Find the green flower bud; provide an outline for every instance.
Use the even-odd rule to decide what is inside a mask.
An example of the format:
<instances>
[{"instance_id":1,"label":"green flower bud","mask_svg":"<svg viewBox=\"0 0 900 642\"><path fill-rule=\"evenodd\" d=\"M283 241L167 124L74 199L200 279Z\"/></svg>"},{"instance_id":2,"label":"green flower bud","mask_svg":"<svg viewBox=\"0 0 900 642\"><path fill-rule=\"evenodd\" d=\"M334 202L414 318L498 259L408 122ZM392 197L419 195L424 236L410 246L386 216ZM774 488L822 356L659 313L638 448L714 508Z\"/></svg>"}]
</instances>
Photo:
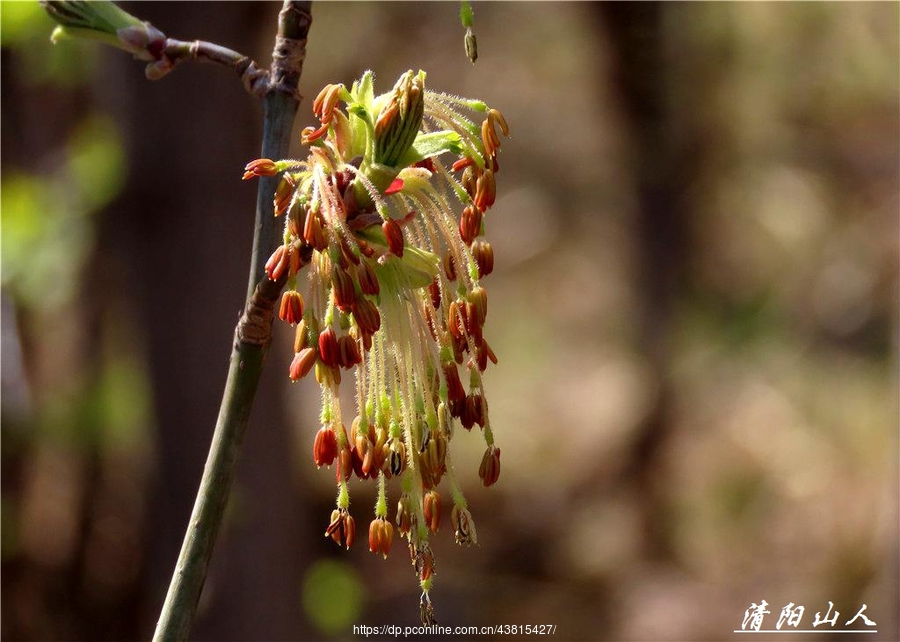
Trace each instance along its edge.
<instances>
[{"instance_id":1,"label":"green flower bud","mask_svg":"<svg viewBox=\"0 0 900 642\"><path fill-rule=\"evenodd\" d=\"M415 75L411 70L402 75L394 87L386 104L381 110L375 122L375 162L395 168L400 160L412 145L421 128L424 110L425 74L422 70Z\"/></svg>"}]
</instances>

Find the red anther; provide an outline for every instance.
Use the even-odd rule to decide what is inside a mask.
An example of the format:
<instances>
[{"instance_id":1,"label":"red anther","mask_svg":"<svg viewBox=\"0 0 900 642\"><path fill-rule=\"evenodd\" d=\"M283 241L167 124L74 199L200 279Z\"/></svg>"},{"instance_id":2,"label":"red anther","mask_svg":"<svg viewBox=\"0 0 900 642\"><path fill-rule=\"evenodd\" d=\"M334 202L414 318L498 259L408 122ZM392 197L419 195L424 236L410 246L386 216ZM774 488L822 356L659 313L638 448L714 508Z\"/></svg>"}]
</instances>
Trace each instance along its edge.
<instances>
[{"instance_id":1,"label":"red anther","mask_svg":"<svg viewBox=\"0 0 900 642\"><path fill-rule=\"evenodd\" d=\"M457 418L461 418L463 412L465 408L465 396L461 400L453 401L448 401L448 409L451 416Z\"/></svg>"},{"instance_id":2,"label":"red anther","mask_svg":"<svg viewBox=\"0 0 900 642\"><path fill-rule=\"evenodd\" d=\"M353 471L359 479L367 479L369 475L366 471L363 470L363 455L354 446L351 450L352 473Z\"/></svg>"},{"instance_id":3,"label":"red anther","mask_svg":"<svg viewBox=\"0 0 900 642\"><path fill-rule=\"evenodd\" d=\"M318 129L314 129L311 127L304 128L301 133L301 144L307 145L320 139L327 133L329 127L329 123L323 123Z\"/></svg>"},{"instance_id":4,"label":"red anther","mask_svg":"<svg viewBox=\"0 0 900 642\"><path fill-rule=\"evenodd\" d=\"M422 549L415 554L415 567L421 582L424 582L431 578L434 573L434 559L433 554L426 543Z\"/></svg>"},{"instance_id":5,"label":"red anther","mask_svg":"<svg viewBox=\"0 0 900 642\"><path fill-rule=\"evenodd\" d=\"M273 176L277 174L278 170L275 162L267 158L260 158L252 161L245 166L245 172L242 177L242 180L247 180L251 178L265 176Z\"/></svg>"},{"instance_id":6,"label":"red anther","mask_svg":"<svg viewBox=\"0 0 900 642\"><path fill-rule=\"evenodd\" d=\"M456 339L464 339L465 324L463 319L460 314L461 310L459 301L454 300L448 307L447 326L452 337Z\"/></svg>"},{"instance_id":7,"label":"red anther","mask_svg":"<svg viewBox=\"0 0 900 642\"><path fill-rule=\"evenodd\" d=\"M289 277L296 275L302 266L302 259L297 245L292 245L289 254L289 267L288 271Z\"/></svg>"},{"instance_id":8,"label":"red anther","mask_svg":"<svg viewBox=\"0 0 900 642\"><path fill-rule=\"evenodd\" d=\"M282 296L279 312L279 318L289 324L293 325L299 322L302 318L304 310L304 303L302 295L295 290L287 290Z\"/></svg>"},{"instance_id":9,"label":"red anther","mask_svg":"<svg viewBox=\"0 0 900 642\"><path fill-rule=\"evenodd\" d=\"M333 430L329 427L322 426L319 430L316 435L314 443L314 461L317 467L332 465L337 456L338 450L337 441Z\"/></svg>"},{"instance_id":10,"label":"red anther","mask_svg":"<svg viewBox=\"0 0 900 642\"><path fill-rule=\"evenodd\" d=\"M291 175L286 173L282 178L276 190L273 201L274 215L277 217L284 213L290 205L293 195L295 187L295 182Z\"/></svg>"},{"instance_id":11,"label":"red anther","mask_svg":"<svg viewBox=\"0 0 900 642\"><path fill-rule=\"evenodd\" d=\"M403 493L398 501L398 504L396 514L396 524L401 535L405 535L410 532L412 519L412 510L410 497L407 493Z\"/></svg>"},{"instance_id":12,"label":"red anther","mask_svg":"<svg viewBox=\"0 0 900 642\"><path fill-rule=\"evenodd\" d=\"M432 532L436 533L439 528L441 516L441 501L439 493L435 490L431 490L424 494L423 509L425 521L428 527Z\"/></svg>"},{"instance_id":13,"label":"red anther","mask_svg":"<svg viewBox=\"0 0 900 642\"><path fill-rule=\"evenodd\" d=\"M390 551L392 544L394 532L394 529L392 524L385 519L382 528L383 529L381 541L381 552L384 558L386 559Z\"/></svg>"},{"instance_id":14,"label":"red anther","mask_svg":"<svg viewBox=\"0 0 900 642\"><path fill-rule=\"evenodd\" d=\"M467 395L464 400L462 410L459 418L463 427L467 430L471 430L471 429L475 423L474 405L471 400L471 396Z\"/></svg>"},{"instance_id":15,"label":"red anther","mask_svg":"<svg viewBox=\"0 0 900 642\"><path fill-rule=\"evenodd\" d=\"M374 269L369 261L361 261L357 267L357 276L362 293L368 295L378 295L380 291L380 286L376 275Z\"/></svg>"},{"instance_id":16,"label":"red anther","mask_svg":"<svg viewBox=\"0 0 900 642\"><path fill-rule=\"evenodd\" d=\"M482 338L481 344L477 347L475 355L478 369L482 372L486 369L489 356L489 347L487 347L487 342Z\"/></svg>"},{"instance_id":17,"label":"red anther","mask_svg":"<svg viewBox=\"0 0 900 642\"><path fill-rule=\"evenodd\" d=\"M480 285L474 287L472 291L468 294L469 301L472 305L478 325L483 326L485 322L487 311L487 294L485 289Z\"/></svg>"},{"instance_id":18,"label":"red anther","mask_svg":"<svg viewBox=\"0 0 900 642\"><path fill-rule=\"evenodd\" d=\"M289 247L282 245L275 250L268 260L265 266L265 271L269 279L273 281L278 281L288 268L289 264L290 254Z\"/></svg>"},{"instance_id":19,"label":"red anther","mask_svg":"<svg viewBox=\"0 0 900 642\"><path fill-rule=\"evenodd\" d=\"M308 244L321 251L327 247L327 241L322 229L322 221L320 215L311 209L307 211L303 229L303 240Z\"/></svg>"},{"instance_id":20,"label":"red anther","mask_svg":"<svg viewBox=\"0 0 900 642\"><path fill-rule=\"evenodd\" d=\"M440 288L438 284L437 279L429 285L429 292L432 304L435 309L437 309L440 307L441 299L441 295Z\"/></svg>"},{"instance_id":21,"label":"red anther","mask_svg":"<svg viewBox=\"0 0 900 642\"><path fill-rule=\"evenodd\" d=\"M456 364L451 362L442 365L442 369L447 386L447 390L448 402L452 405L460 402L464 400L466 396L465 389L464 389L459 376Z\"/></svg>"},{"instance_id":22,"label":"red anther","mask_svg":"<svg viewBox=\"0 0 900 642\"><path fill-rule=\"evenodd\" d=\"M466 302L460 307L464 312L464 316L466 332L472 339L476 346L480 345L483 339L483 331L482 326L479 322L477 313L474 305L470 302Z\"/></svg>"},{"instance_id":23,"label":"red anther","mask_svg":"<svg viewBox=\"0 0 900 642\"><path fill-rule=\"evenodd\" d=\"M483 121L481 129L482 139L484 146L486 156L490 157L495 155L497 150L500 148L500 141L493 127L492 119L488 118Z\"/></svg>"},{"instance_id":24,"label":"red anther","mask_svg":"<svg viewBox=\"0 0 900 642\"><path fill-rule=\"evenodd\" d=\"M404 248L404 239L402 231L399 225L395 220L388 218L383 222L382 227L390 253L398 257L402 257Z\"/></svg>"},{"instance_id":25,"label":"red anther","mask_svg":"<svg viewBox=\"0 0 900 642\"><path fill-rule=\"evenodd\" d=\"M339 447L338 460L339 465L336 471L336 479L340 479L341 476L345 481L349 481L353 473L353 453L349 443L348 442ZM346 430L344 434L346 439Z\"/></svg>"},{"instance_id":26,"label":"red anther","mask_svg":"<svg viewBox=\"0 0 900 642\"><path fill-rule=\"evenodd\" d=\"M499 110L493 108L488 111L488 118L494 123L498 124L500 128L501 132L505 137L509 137L509 130L507 122L504 116Z\"/></svg>"},{"instance_id":27,"label":"red anther","mask_svg":"<svg viewBox=\"0 0 900 642\"><path fill-rule=\"evenodd\" d=\"M333 509L331 515L330 522L325 532L325 537L330 537L340 546L342 542L343 528L343 511L339 509Z\"/></svg>"},{"instance_id":28,"label":"red anther","mask_svg":"<svg viewBox=\"0 0 900 642\"><path fill-rule=\"evenodd\" d=\"M500 449L492 445L487 448L484 454L479 470L479 475L485 487L491 486L498 480L500 473Z\"/></svg>"},{"instance_id":29,"label":"red anther","mask_svg":"<svg viewBox=\"0 0 900 642\"><path fill-rule=\"evenodd\" d=\"M467 206L462 213L459 225L459 230L463 241L466 245L470 245L480 233L482 222L482 210L477 207L477 196L476 198L476 206Z\"/></svg>"},{"instance_id":30,"label":"red anther","mask_svg":"<svg viewBox=\"0 0 900 642\"><path fill-rule=\"evenodd\" d=\"M369 532L369 548L370 552L377 554L382 551L382 543L384 531L383 526L384 520L380 518L376 518L370 523Z\"/></svg>"},{"instance_id":31,"label":"red anther","mask_svg":"<svg viewBox=\"0 0 900 642\"><path fill-rule=\"evenodd\" d=\"M475 164L474 159L469 157L465 157L460 159L453 163L452 167L452 171L460 171L466 168Z\"/></svg>"},{"instance_id":32,"label":"red anther","mask_svg":"<svg viewBox=\"0 0 900 642\"><path fill-rule=\"evenodd\" d=\"M355 520L350 514L345 512L343 519L343 523L344 541L346 549L350 549L355 539Z\"/></svg>"},{"instance_id":33,"label":"red anther","mask_svg":"<svg viewBox=\"0 0 900 642\"><path fill-rule=\"evenodd\" d=\"M475 204L478 209L485 211L494 205L496 194L496 186L493 171L487 170L478 178L476 185L476 193L474 199Z\"/></svg>"},{"instance_id":34,"label":"red anther","mask_svg":"<svg viewBox=\"0 0 900 642\"><path fill-rule=\"evenodd\" d=\"M346 270L339 265L335 265L332 269L331 276L332 289L335 305L342 311L348 311L353 307L356 302L356 295L353 280Z\"/></svg>"},{"instance_id":35,"label":"red anther","mask_svg":"<svg viewBox=\"0 0 900 642\"><path fill-rule=\"evenodd\" d=\"M289 369L289 376L292 381L296 381L306 376L315 363L317 358L316 351L312 348L304 348L295 354Z\"/></svg>"},{"instance_id":36,"label":"red anther","mask_svg":"<svg viewBox=\"0 0 900 642\"><path fill-rule=\"evenodd\" d=\"M336 334L333 328L329 327L326 330L320 333L318 341L319 353L320 358L325 365L329 367L337 367L339 360L339 354Z\"/></svg>"},{"instance_id":37,"label":"red anther","mask_svg":"<svg viewBox=\"0 0 900 642\"><path fill-rule=\"evenodd\" d=\"M339 365L347 370L362 362L361 357L357 343L350 335L343 335L338 341Z\"/></svg>"},{"instance_id":38,"label":"red anther","mask_svg":"<svg viewBox=\"0 0 900 642\"><path fill-rule=\"evenodd\" d=\"M443 266L446 277L451 282L456 280L457 274L454 257L449 250L444 254L443 261Z\"/></svg>"},{"instance_id":39,"label":"red anther","mask_svg":"<svg viewBox=\"0 0 900 642\"><path fill-rule=\"evenodd\" d=\"M380 327L380 314L374 303L365 297L360 297L356 302L352 310L355 320L362 331L369 334L374 334Z\"/></svg>"},{"instance_id":40,"label":"red anther","mask_svg":"<svg viewBox=\"0 0 900 642\"><path fill-rule=\"evenodd\" d=\"M474 393L467 398L467 403L472 403L472 413L475 421L480 427L484 427L486 419L485 417L486 413L486 400L482 394ZM468 401L470 397L471 402Z\"/></svg>"},{"instance_id":41,"label":"red anther","mask_svg":"<svg viewBox=\"0 0 900 642\"><path fill-rule=\"evenodd\" d=\"M473 257L478 267L479 277L482 278L492 273L494 266L494 258L492 246L486 241L482 239L477 239L472 245L472 251Z\"/></svg>"}]
</instances>

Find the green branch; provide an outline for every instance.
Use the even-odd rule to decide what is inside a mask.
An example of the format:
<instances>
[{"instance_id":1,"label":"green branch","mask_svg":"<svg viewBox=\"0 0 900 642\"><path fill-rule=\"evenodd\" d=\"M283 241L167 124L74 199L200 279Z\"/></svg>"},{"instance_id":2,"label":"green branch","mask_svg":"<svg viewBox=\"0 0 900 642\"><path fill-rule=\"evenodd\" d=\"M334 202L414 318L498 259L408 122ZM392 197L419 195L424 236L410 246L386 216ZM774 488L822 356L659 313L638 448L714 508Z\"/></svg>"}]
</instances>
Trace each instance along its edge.
<instances>
[{"instance_id":1,"label":"green branch","mask_svg":"<svg viewBox=\"0 0 900 642\"><path fill-rule=\"evenodd\" d=\"M265 280L259 284L238 324L222 402L200 486L182 547L154 635L154 640L185 640L189 635L206 576L213 549L228 501L234 477L239 450L245 433L265 358L271 339L271 329L274 307L284 283Z\"/></svg>"},{"instance_id":2,"label":"green branch","mask_svg":"<svg viewBox=\"0 0 900 642\"><path fill-rule=\"evenodd\" d=\"M266 355L270 344L274 307L285 282L268 281L263 272L264 261L277 243L279 231L275 225L272 196L275 190L274 179L260 181L257 201L256 222L250 271L250 286L246 308L236 328L228 375L218 418L200 486L182 547L154 636L154 640L183 640L188 637L202 590L216 538L223 519L235 473L237 459L246 429ZM264 97L264 120L262 156L280 158L287 155L293 121L299 104L297 89L305 53L305 43L311 21L310 2L286 0L279 16L279 24L268 87Z\"/></svg>"}]
</instances>

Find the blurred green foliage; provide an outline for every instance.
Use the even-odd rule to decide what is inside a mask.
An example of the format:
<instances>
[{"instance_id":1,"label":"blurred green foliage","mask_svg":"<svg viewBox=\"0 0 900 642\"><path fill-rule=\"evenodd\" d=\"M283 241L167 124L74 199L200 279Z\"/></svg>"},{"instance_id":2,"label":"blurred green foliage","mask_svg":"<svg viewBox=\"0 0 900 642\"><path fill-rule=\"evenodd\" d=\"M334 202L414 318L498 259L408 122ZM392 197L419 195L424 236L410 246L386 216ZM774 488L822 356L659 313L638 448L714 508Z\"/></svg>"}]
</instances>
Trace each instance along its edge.
<instances>
[{"instance_id":1,"label":"blurred green foliage","mask_svg":"<svg viewBox=\"0 0 900 642\"><path fill-rule=\"evenodd\" d=\"M0 3L0 45L15 50L21 60L24 71L23 79L32 84L53 86L59 88L70 88L85 84L93 78L98 58L98 48L94 43L70 41L55 47L49 44L49 36L55 24L37 3L5 0Z\"/></svg>"},{"instance_id":2,"label":"blurred green foliage","mask_svg":"<svg viewBox=\"0 0 900 642\"><path fill-rule=\"evenodd\" d=\"M359 624L365 593L365 589L355 569L347 563L333 560L321 560L312 565L306 574L302 594L303 607L309 620L322 632L330 636L334 636L352 630L352 624Z\"/></svg>"},{"instance_id":3,"label":"blurred green foliage","mask_svg":"<svg viewBox=\"0 0 900 642\"><path fill-rule=\"evenodd\" d=\"M133 450L143 444L147 419L151 414L149 403L149 384L142 363L126 353L111 351L109 355L96 355L101 360L97 375L69 382L60 393L47 399L41 408L38 432L41 437L59 445L66 445L72 448L117 452Z\"/></svg>"},{"instance_id":4,"label":"blurred green foliage","mask_svg":"<svg viewBox=\"0 0 900 642\"><path fill-rule=\"evenodd\" d=\"M110 119L102 115L95 115L83 122L76 130L68 142L67 147L69 170L85 209L89 211L94 211L108 204L120 191L124 182L126 162L120 137L116 124Z\"/></svg>"},{"instance_id":5,"label":"blurred green foliage","mask_svg":"<svg viewBox=\"0 0 900 642\"><path fill-rule=\"evenodd\" d=\"M93 215L115 197L121 189L125 174L125 163L120 135L114 121L102 115L90 115L76 128L65 145L64 163L48 174L32 175L18 171L3 175L0 208L3 229L2 246L2 284L19 303L31 307L48 309L62 305L77 291L81 268L92 250L94 241Z\"/></svg>"},{"instance_id":6,"label":"blurred green foliage","mask_svg":"<svg viewBox=\"0 0 900 642\"><path fill-rule=\"evenodd\" d=\"M2 20L0 24L0 40L4 46L17 46L27 42L36 33L41 32L46 33L47 26L52 24L37 2L24 2L2 1L0 5L0 16Z\"/></svg>"},{"instance_id":7,"label":"blurred green foliage","mask_svg":"<svg viewBox=\"0 0 900 642\"><path fill-rule=\"evenodd\" d=\"M53 198L46 188L42 177L19 173L3 176L0 191L0 214L2 218L2 277L4 286L15 287L14 284L28 278L28 268L35 250L39 246L44 233L40 212L52 211Z\"/></svg>"}]
</instances>

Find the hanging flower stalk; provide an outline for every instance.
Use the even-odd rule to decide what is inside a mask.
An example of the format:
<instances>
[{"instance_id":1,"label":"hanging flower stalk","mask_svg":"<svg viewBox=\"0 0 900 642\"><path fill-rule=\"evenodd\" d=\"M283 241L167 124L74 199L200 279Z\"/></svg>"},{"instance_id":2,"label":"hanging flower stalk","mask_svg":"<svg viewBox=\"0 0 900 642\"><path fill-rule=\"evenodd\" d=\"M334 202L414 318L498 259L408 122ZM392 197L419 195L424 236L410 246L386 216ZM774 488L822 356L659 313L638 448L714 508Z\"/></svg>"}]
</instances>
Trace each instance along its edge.
<instances>
[{"instance_id":1,"label":"hanging flower stalk","mask_svg":"<svg viewBox=\"0 0 900 642\"><path fill-rule=\"evenodd\" d=\"M408 540L411 560L422 589L420 608L424 624L435 622L429 594L436 570L428 536L440 527L442 507L438 486L444 477L449 483L452 525L459 545L476 543L475 526L454 472L449 449L456 421L469 431L477 423L487 447L478 474L486 487L498 480L500 449L495 446L482 377L488 363L497 361L484 335L488 296L481 282L493 270L493 249L485 239L485 212L493 205L501 135L509 135L503 115L482 102L425 90L425 72L406 72L386 94L374 96L372 72L366 72L349 90L342 85L326 85L312 106L321 126L304 128L300 140L310 148L306 160L255 160L247 165L244 177L283 175L274 196L275 216L286 216L283 241L265 265L269 279L288 277L278 316L297 329L289 376L295 382L313 371L322 391L321 427L314 439L313 456L317 467L335 465L338 501L324 534L349 549L356 536L356 521L350 513L349 478L376 480L379 492L368 532L370 550L387 558L396 532ZM389 518L386 479L399 476L401 491L393 523ZM340 383L352 386L357 400L352 414L340 406ZM308 265L306 297L297 289L302 267Z\"/></svg>"}]
</instances>

